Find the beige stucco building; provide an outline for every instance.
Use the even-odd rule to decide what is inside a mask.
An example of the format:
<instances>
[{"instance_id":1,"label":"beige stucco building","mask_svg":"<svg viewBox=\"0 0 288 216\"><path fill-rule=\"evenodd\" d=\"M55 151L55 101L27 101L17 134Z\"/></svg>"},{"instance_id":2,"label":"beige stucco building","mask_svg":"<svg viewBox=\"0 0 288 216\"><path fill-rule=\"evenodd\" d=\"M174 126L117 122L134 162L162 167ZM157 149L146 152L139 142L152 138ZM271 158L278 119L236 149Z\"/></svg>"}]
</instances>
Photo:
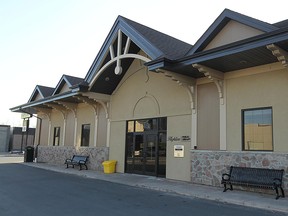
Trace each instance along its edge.
<instances>
[{"instance_id":1,"label":"beige stucco building","mask_svg":"<svg viewBox=\"0 0 288 216\"><path fill-rule=\"evenodd\" d=\"M63 164L65 160L75 154L89 155L89 169L102 170L102 162L106 160L117 160L116 171L122 173L133 173L156 176L202 184L220 186L221 174L227 171L231 165L285 169L284 188L288 190L288 132L288 71L287 67L288 49L288 21L271 24L225 9L195 44L191 45L130 20L119 15L84 79L63 75L55 88L37 85L28 102L10 109L13 111L30 113L38 116L35 143L37 161L59 164Z\"/></svg>"}]
</instances>

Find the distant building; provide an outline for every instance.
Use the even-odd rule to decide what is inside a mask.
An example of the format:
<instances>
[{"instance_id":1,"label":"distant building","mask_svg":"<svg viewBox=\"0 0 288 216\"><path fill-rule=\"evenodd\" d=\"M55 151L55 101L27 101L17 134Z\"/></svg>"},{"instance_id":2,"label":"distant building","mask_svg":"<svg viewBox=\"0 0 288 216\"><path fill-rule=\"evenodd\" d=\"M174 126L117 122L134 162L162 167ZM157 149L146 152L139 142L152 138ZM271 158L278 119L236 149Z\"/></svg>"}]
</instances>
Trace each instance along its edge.
<instances>
[{"instance_id":1,"label":"distant building","mask_svg":"<svg viewBox=\"0 0 288 216\"><path fill-rule=\"evenodd\" d=\"M0 125L0 152L8 152L10 136L10 126L8 125Z\"/></svg>"},{"instance_id":2,"label":"distant building","mask_svg":"<svg viewBox=\"0 0 288 216\"><path fill-rule=\"evenodd\" d=\"M27 146L34 146L35 130L35 128L29 128L28 131L24 132L22 131L22 127L12 127L8 125L0 125L0 152L20 152L24 151Z\"/></svg>"},{"instance_id":3,"label":"distant building","mask_svg":"<svg viewBox=\"0 0 288 216\"><path fill-rule=\"evenodd\" d=\"M11 108L12 112L24 112L37 114L38 120L35 142L38 147L37 161L61 164L75 153L89 155L89 169L102 170L102 162L109 159L117 160L116 172L157 176L196 183L216 186L220 186L221 176L231 165L285 169L284 188L288 190L288 147L287 143L288 137L288 71L287 67L288 55L288 20L271 24L225 9L195 44L191 45L126 18L119 15L84 79L67 75L63 75L56 86L52 88L37 85L27 103ZM186 28L193 28L188 20L178 21Z\"/></svg>"},{"instance_id":4,"label":"distant building","mask_svg":"<svg viewBox=\"0 0 288 216\"><path fill-rule=\"evenodd\" d=\"M11 129L11 133L9 145L9 151L14 152L20 151L24 151L27 146L34 146L35 132L35 128L29 128L28 132L24 132L22 131L22 127L12 127Z\"/></svg>"}]
</instances>

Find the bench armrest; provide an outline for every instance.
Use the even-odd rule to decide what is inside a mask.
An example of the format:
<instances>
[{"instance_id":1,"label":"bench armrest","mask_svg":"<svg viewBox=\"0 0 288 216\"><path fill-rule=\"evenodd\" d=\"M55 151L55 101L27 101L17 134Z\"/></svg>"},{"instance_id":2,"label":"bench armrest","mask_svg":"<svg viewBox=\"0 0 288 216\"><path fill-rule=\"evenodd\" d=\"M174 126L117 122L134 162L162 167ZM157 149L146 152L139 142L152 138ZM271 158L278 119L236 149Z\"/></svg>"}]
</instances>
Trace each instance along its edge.
<instances>
[{"instance_id":1,"label":"bench armrest","mask_svg":"<svg viewBox=\"0 0 288 216\"><path fill-rule=\"evenodd\" d=\"M87 162L84 160L79 160L79 164L85 164Z\"/></svg>"},{"instance_id":2,"label":"bench armrest","mask_svg":"<svg viewBox=\"0 0 288 216\"><path fill-rule=\"evenodd\" d=\"M67 159L66 158L65 163L69 162L70 164L72 161L72 159Z\"/></svg>"},{"instance_id":3,"label":"bench armrest","mask_svg":"<svg viewBox=\"0 0 288 216\"><path fill-rule=\"evenodd\" d=\"M230 180L231 175L226 173L222 174L222 180Z\"/></svg>"},{"instance_id":4,"label":"bench armrest","mask_svg":"<svg viewBox=\"0 0 288 216\"><path fill-rule=\"evenodd\" d=\"M281 185L282 183L281 179L277 178L274 178L273 181L274 184L277 185Z\"/></svg>"}]
</instances>

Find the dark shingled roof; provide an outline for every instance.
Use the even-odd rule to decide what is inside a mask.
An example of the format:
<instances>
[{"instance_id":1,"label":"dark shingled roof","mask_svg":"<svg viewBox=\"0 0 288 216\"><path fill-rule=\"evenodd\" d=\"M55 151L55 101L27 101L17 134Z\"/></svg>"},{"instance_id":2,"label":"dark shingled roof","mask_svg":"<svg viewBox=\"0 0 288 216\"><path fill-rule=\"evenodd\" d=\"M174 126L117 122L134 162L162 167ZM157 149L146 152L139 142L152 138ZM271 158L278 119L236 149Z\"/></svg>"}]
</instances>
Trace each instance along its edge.
<instances>
[{"instance_id":1,"label":"dark shingled roof","mask_svg":"<svg viewBox=\"0 0 288 216\"><path fill-rule=\"evenodd\" d=\"M82 78L72 76L68 75L63 75L71 85L72 86L79 84L85 80Z\"/></svg>"},{"instance_id":2,"label":"dark shingled roof","mask_svg":"<svg viewBox=\"0 0 288 216\"><path fill-rule=\"evenodd\" d=\"M45 86L37 85L37 86L39 90L39 92L40 90L44 98L50 96L51 96L54 91L54 88L49 87Z\"/></svg>"},{"instance_id":3,"label":"dark shingled roof","mask_svg":"<svg viewBox=\"0 0 288 216\"><path fill-rule=\"evenodd\" d=\"M288 19L272 24L275 26L279 28L281 28L288 27Z\"/></svg>"},{"instance_id":4,"label":"dark shingled roof","mask_svg":"<svg viewBox=\"0 0 288 216\"><path fill-rule=\"evenodd\" d=\"M63 74L60 80L54 90L54 91L52 95L59 94L64 85L67 83L67 84L69 88L73 86L77 85L83 82L85 80L82 78L80 78L68 75Z\"/></svg>"},{"instance_id":5,"label":"dark shingled roof","mask_svg":"<svg viewBox=\"0 0 288 216\"><path fill-rule=\"evenodd\" d=\"M29 102L31 102L35 100L38 94L42 96L41 97L45 98L51 96L53 93L55 89L55 88L48 87L46 86L36 85L36 86L31 96L28 101Z\"/></svg>"},{"instance_id":6,"label":"dark shingled roof","mask_svg":"<svg viewBox=\"0 0 288 216\"><path fill-rule=\"evenodd\" d=\"M164 56L160 56L157 58L162 57L164 57L169 59L172 60L183 57L188 50L192 48L192 45L165 34L143 25L128 19L124 17L120 17L122 18L133 28L146 39L154 46L162 52Z\"/></svg>"}]
</instances>

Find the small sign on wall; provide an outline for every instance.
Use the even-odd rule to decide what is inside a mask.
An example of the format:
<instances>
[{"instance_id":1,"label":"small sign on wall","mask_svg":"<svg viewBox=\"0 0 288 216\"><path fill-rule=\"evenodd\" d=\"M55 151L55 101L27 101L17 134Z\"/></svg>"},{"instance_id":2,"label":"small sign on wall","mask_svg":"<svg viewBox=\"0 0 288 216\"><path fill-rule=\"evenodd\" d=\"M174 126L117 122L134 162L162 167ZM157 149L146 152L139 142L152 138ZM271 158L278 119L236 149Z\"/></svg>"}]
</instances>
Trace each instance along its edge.
<instances>
[{"instance_id":1,"label":"small sign on wall","mask_svg":"<svg viewBox=\"0 0 288 216\"><path fill-rule=\"evenodd\" d=\"M181 136L181 141L186 142L192 141L191 140L190 136Z\"/></svg>"},{"instance_id":2,"label":"small sign on wall","mask_svg":"<svg viewBox=\"0 0 288 216\"><path fill-rule=\"evenodd\" d=\"M185 157L184 156L184 145L174 145L174 157L179 158Z\"/></svg>"}]
</instances>

